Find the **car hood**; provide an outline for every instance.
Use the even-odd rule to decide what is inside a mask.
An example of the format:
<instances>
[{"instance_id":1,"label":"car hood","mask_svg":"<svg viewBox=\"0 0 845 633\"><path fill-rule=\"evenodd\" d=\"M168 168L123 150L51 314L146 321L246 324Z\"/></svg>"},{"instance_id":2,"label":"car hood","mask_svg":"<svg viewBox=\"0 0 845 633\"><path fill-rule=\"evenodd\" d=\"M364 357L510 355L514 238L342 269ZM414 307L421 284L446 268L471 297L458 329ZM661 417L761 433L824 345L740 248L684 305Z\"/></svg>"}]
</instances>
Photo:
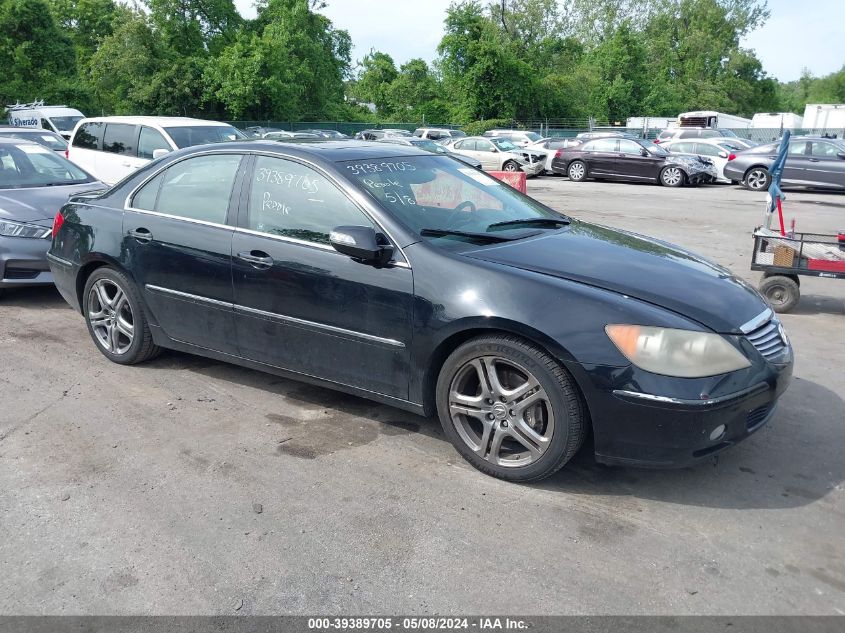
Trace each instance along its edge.
<instances>
[{"instance_id":1,"label":"car hood","mask_svg":"<svg viewBox=\"0 0 845 633\"><path fill-rule=\"evenodd\" d=\"M728 269L667 243L636 234L581 222L574 221L570 226L534 239L512 241L465 253L469 257L583 283L633 297L678 313L720 333L740 333L739 327L762 313L767 307L763 299L749 284L733 275Z\"/></svg>"},{"instance_id":2,"label":"car hood","mask_svg":"<svg viewBox=\"0 0 845 633\"><path fill-rule=\"evenodd\" d=\"M87 183L57 186L20 188L0 189L0 219L38 223L42 221L51 222L59 210L68 200L71 195L87 191L107 188L103 183L95 181Z\"/></svg>"}]
</instances>

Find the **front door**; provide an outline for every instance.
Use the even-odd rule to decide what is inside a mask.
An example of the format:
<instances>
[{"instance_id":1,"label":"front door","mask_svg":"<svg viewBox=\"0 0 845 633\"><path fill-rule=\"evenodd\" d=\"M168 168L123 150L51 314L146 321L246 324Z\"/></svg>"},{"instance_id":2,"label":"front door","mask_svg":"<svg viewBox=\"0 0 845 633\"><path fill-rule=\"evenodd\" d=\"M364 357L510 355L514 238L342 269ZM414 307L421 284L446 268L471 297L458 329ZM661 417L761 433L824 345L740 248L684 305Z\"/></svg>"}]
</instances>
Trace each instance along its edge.
<instances>
[{"instance_id":1,"label":"front door","mask_svg":"<svg viewBox=\"0 0 845 633\"><path fill-rule=\"evenodd\" d=\"M839 156L844 152L841 147L826 141L811 141L807 167L807 179L817 186L836 188L845 188L845 160Z\"/></svg>"},{"instance_id":2,"label":"front door","mask_svg":"<svg viewBox=\"0 0 845 633\"><path fill-rule=\"evenodd\" d=\"M408 397L408 374L414 277L405 261L381 267L359 262L337 252L329 244L329 234L336 226L373 226L372 220L325 174L293 160L257 155L246 177L232 250L235 319L240 354L246 358L315 377L403 399Z\"/></svg>"},{"instance_id":3,"label":"front door","mask_svg":"<svg viewBox=\"0 0 845 633\"><path fill-rule=\"evenodd\" d=\"M231 255L233 228L229 223L229 211L237 197L235 192L242 155L235 152L195 156L172 164L137 191L124 214L123 227L123 252L144 298L156 321L166 335L174 340L230 354L237 354L232 299Z\"/></svg>"},{"instance_id":4,"label":"front door","mask_svg":"<svg viewBox=\"0 0 845 633\"><path fill-rule=\"evenodd\" d=\"M475 142L475 149L474 156L482 162L482 169L492 171L502 169L501 159L501 155L491 142L485 139L477 139Z\"/></svg>"}]
</instances>

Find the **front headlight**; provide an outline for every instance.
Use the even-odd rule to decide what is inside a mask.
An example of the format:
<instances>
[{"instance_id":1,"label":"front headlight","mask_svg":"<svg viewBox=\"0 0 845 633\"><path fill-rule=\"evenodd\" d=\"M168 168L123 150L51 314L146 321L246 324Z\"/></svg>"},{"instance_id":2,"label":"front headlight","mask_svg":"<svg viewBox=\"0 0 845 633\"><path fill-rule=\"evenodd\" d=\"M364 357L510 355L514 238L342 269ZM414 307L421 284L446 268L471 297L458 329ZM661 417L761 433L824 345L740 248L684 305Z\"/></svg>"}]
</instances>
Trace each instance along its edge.
<instances>
[{"instance_id":1,"label":"front headlight","mask_svg":"<svg viewBox=\"0 0 845 633\"><path fill-rule=\"evenodd\" d=\"M0 236L28 238L43 238L51 235L51 229L36 225L6 220L0 220Z\"/></svg>"},{"instance_id":2,"label":"front headlight","mask_svg":"<svg viewBox=\"0 0 845 633\"><path fill-rule=\"evenodd\" d=\"M633 325L607 325L604 330L618 349L631 363L647 371L663 375L686 378L697 378L711 376L743 369L751 365L750 361L718 334L667 328Z\"/></svg>"}]
</instances>

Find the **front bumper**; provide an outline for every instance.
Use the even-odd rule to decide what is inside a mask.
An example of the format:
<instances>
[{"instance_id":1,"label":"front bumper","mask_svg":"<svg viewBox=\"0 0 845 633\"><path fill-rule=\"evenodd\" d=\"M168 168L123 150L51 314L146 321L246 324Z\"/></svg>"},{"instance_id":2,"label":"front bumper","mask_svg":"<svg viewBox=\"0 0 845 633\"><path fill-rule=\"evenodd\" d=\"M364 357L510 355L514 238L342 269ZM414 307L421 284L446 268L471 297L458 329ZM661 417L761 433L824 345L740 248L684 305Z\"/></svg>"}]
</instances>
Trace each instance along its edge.
<instances>
[{"instance_id":1,"label":"front bumper","mask_svg":"<svg viewBox=\"0 0 845 633\"><path fill-rule=\"evenodd\" d=\"M545 161L540 161L530 164L526 163L521 165L522 170L529 176L535 176L540 174L544 171L545 167Z\"/></svg>"},{"instance_id":2,"label":"front bumper","mask_svg":"<svg viewBox=\"0 0 845 633\"><path fill-rule=\"evenodd\" d=\"M584 392L593 422L596 458L601 463L663 468L683 467L695 464L740 442L767 424L774 414L778 399L786 389L791 379L793 363L791 349L779 365L761 361L740 377L705 379L682 379L661 377L666 392L673 395L657 395L635 388L641 381L637 376L643 372L634 367L622 368L585 367L587 382ZM725 387L718 395L693 397L693 393L715 393L721 385ZM725 430L720 434L717 428L723 425Z\"/></svg>"},{"instance_id":3,"label":"front bumper","mask_svg":"<svg viewBox=\"0 0 845 633\"><path fill-rule=\"evenodd\" d=\"M50 245L50 240L46 239L11 237L0 236L0 288L7 288L28 286L47 285L53 284L53 277L47 262L46 253Z\"/></svg>"}]
</instances>

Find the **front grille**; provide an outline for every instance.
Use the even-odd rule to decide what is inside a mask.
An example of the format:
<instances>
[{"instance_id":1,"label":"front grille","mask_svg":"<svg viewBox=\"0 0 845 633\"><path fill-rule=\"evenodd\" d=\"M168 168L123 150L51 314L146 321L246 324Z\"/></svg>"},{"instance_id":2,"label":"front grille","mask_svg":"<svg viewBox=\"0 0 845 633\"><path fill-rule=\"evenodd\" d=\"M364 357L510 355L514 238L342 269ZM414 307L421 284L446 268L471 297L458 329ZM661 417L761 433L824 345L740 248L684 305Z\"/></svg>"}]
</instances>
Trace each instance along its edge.
<instances>
[{"instance_id":1,"label":"front grille","mask_svg":"<svg viewBox=\"0 0 845 633\"><path fill-rule=\"evenodd\" d=\"M763 356L768 360L772 360L781 354L786 347L786 342L780 332L780 324L776 319L771 319L756 329L745 335L747 339L757 350Z\"/></svg>"},{"instance_id":2,"label":"front grille","mask_svg":"<svg viewBox=\"0 0 845 633\"><path fill-rule=\"evenodd\" d=\"M761 424L765 420L771 409L771 405L767 404L750 411L747 415L747 420L746 425L748 430L750 430Z\"/></svg>"}]
</instances>

